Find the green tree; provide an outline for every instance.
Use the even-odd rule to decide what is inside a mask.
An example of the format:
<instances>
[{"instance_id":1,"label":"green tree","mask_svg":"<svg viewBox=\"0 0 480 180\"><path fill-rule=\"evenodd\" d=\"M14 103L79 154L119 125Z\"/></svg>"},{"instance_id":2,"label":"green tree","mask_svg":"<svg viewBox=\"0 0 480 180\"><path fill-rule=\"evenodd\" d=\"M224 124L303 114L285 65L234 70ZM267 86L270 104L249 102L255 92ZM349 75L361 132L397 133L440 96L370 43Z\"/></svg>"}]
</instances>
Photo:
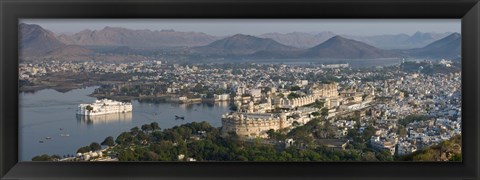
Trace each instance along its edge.
<instances>
[{"instance_id":1,"label":"green tree","mask_svg":"<svg viewBox=\"0 0 480 180\"><path fill-rule=\"evenodd\" d=\"M92 111L93 109L93 107L89 105L87 105L85 109L89 111Z\"/></svg>"},{"instance_id":2,"label":"green tree","mask_svg":"<svg viewBox=\"0 0 480 180\"><path fill-rule=\"evenodd\" d=\"M147 161L158 161L159 157L160 156L156 153L152 151L149 151L145 153L144 156L144 160Z\"/></svg>"},{"instance_id":3,"label":"green tree","mask_svg":"<svg viewBox=\"0 0 480 180\"><path fill-rule=\"evenodd\" d=\"M152 122L150 125L153 131L161 130L161 129L158 123L156 122Z\"/></svg>"},{"instance_id":4,"label":"green tree","mask_svg":"<svg viewBox=\"0 0 480 180\"><path fill-rule=\"evenodd\" d=\"M269 139L275 139L276 138L276 134L274 129L270 129L265 133L267 134Z\"/></svg>"},{"instance_id":5,"label":"green tree","mask_svg":"<svg viewBox=\"0 0 480 180\"><path fill-rule=\"evenodd\" d=\"M91 147L89 146L85 146L80 148L77 150L77 153L85 153L91 151Z\"/></svg>"},{"instance_id":6,"label":"green tree","mask_svg":"<svg viewBox=\"0 0 480 180\"><path fill-rule=\"evenodd\" d=\"M101 145L95 142L94 142L89 145L89 146L92 151L96 151L101 150Z\"/></svg>"},{"instance_id":7,"label":"green tree","mask_svg":"<svg viewBox=\"0 0 480 180\"><path fill-rule=\"evenodd\" d=\"M208 92L206 96L206 98L210 99L214 98L214 93L212 92Z\"/></svg>"},{"instance_id":8,"label":"green tree","mask_svg":"<svg viewBox=\"0 0 480 180\"><path fill-rule=\"evenodd\" d=\"M375 129L372 125L370 125L366 127L363 133L363 138L364 142L369 140L373 135L375 135L376 130Z\"/></svg>"},{"instance_id":9,"label":"green tree","mask_svg":"<svg viewBox=\"0 0 480 180\"><path fill-rule=\"evenodd\" d=\"M421 121L425 121L429 119L429 117L425 115L409 115L404 118L399 120L398 123L399 124L405 126L409 124L410 123L418 121L420 122Z\"/></svg>"},{"instance_id":10,"label":"green tree","mask_svg":"<svg viewBox=\"0 0 480 180\"><path fill-rule=\"evenodd\" d=\"M117 138L115 142L118 144L123 145L131 144L133 142L133 138L131 134L132 133L124 132L120 134Z\"/></svg>"},{"instance_id":11,"label":"green tree","mask_svg":"<svg viewBox=\"0 0 480 180\"><path fill-rule=\"evenodd\" d=\"M46 154L44 154L42 155L36 156L32 158L32 161L50 161L50 156Z\"/></svg>"},{"instance_id":12,"label":"green tree","mask_svg":"<svg viewBox=\"0 0 480 180\"><path fill-rule=\"evenodd\" d=\"M321 111L321 115L324 116L328 116L328 111L330 111L326 108L322 108Z\"/></svg>"},{"instance_id":13,"label":"green tree","mask_svg":"<svg viewBox=\"0 0 480 180\"><path fill-rule=\"evenodd\" d=\"M400 137L406 137L408 133L406 129L403 125L399 125L397 132L398 133Z\"/></svg>"},{"instance_id":14,"label":"green tree","mask_svg":"<svg viewBox=\"0 0 480 180\"><path fill-rule=\"evenodd\" d=\"M460 153L456 153L448 160L451 161L457 161L461 162L462 160L462 154Z\"/></svg>"},{"instance_id":15,"label":"green tree","mask_svg":"<svg viewBox=\"0 0 480 180\"><path fill-rule=\"evenodd\" d=\"M138 159L134 152L130 150L123 150L125 151L121 151L118 156L119 161L137 161Z\"/></svg>"},{"instance_id":16,"label":"green tree","mask_svg":"<svg viewBox=\"0 0 480 180\"><path fill-rule=\"evenodd\" d=\"M291 92L293 93L290 93L287 97L288 99L292 99L301 97L299 94L295 93Z\"/></svg>"},{"instance_id":17,"label":"green tree","mask_svg":"<svg viewBox=\"0 0 480 180\"><path fill-rule=\"evenodd\" d=\"M335 135L335 129L333 125L328 121L324 121L326 122L322 125L317 126L315 133L316 137L323 139L328 138L333 138Z\"/></svg>"},{"instance_id":18,"label":"green tree","mask_svg":"<svg viewBox=\"0 0 480 180\"><path fill-rule=\"evenodd\" d=\"M229 109L232 111L237 111L238 109L237 105L234 103L230 103L230 105Z\"/></svg>"},{"instance_id":19,"label":"green tree","mask_svg":"<svg viewBox=\"0 0 480 180\"><path fill-rule=\"evenodd\" d=\"M131 134L135 136L136 135L140 132L140 128L136 127L132 128L131 127L130 133L131 131Z\"/></svg>"},{"instance_id":20,"label":"green tree","mask_svg":"<svg viewBox=\"0 0 480 180\"><path fill-rule=\"evenodd\" d=\"M140 145L146 142L147 144L150 140L150 136L149 136L145 133L144 132L140 132L134 139L134 142L139 145Z\"/></svg>"},{"instance_id":21,"label":"green tree","mask_svg":"<svg viewBox=\"0 0 480 180\"><path fill-rule=\"evenodd\" d=\"M356 129L349 129L347 132L347 137L351 139L356 139L354 138L358 137L358 133Z\"/></svg>"},{"instance_id":22,"label":"green tree","mask_svg":"<svg viewBox=\"0 0 480 180\"><path fill-rule=\"evenodd\" d=\"M380 161L393 161L393 157L390 152L389 150L383 150L381 151L376 154L376 158Z\"/></svg>"},{"instance_id":23,"label":"green tree","mask_svg":"<svg viewBox=\"0 0 480 180\"><path fill-rule=\"evenodd\" d=\"M300 87L295 85L294 87L293 85L290 89L290 91L297 91L301 89Z\"/></svg>"},{"instance_id":24,"label":"green tree","mask_svg":"<svg viewBox=\"0 0 480 180\"><path fill-rule=\"evenodd\" d=\"M54 155L50 156L46 154L44 154L42 155L33 157L32 160L33 161L55 161L60 159L62 158L58 155Z\"/></svg>"},{"instance_id":25,"label":"green tree","mask_svg":"<svg viewBox=\"0 0 480 180\"><path fill-rule=\"evenodd\" d=\"M197 83L193 89L191 90L194 92L202 92L203 90L204 89L202 84L201 83Z\"/></svg>"},{"instance_id":26,"label":"green tree","mask_svg":"<svg viewBox=\"0 0 480 180\"><path fill-rule=\"evenodd\" d=\"M300 123L296 121L295 120L292 124L292 126L296 127L300 126Z\"/></svg>"},{"instance_id":27,"label":"green tree","mask_svg":"<svg viewBox=\"0 0 480 180\"><path fill-rule=\"evenodd\" d=\"M141 126L142 131L147 132L151 131L152 129L151 125L149 124L145 124Z\"/></svg>"},{"instance_id":28,"label":"green tree","mask_svg":"<svg viewBox=\"0 0 480 180\"><path fill-rule=\"evenodd\" d=\"M220 95L220 94L224 94L225 92L225 90L223 89L216 89L215 92L215 94Z\"/></svg>"},{"instance_id":29,"label":"green tree","mask_svg":"<svg viewBox=\"0 0 480 180\"><path fill-rule=\"evenodd\" d=\"M115 144L114 140L112 136L108 136L101 144L102 145L111 147L115 145Z\"/></svg>"},{"instance_id":30,"label":"green tree","mask_svg":"<svg viewBox=\"0 0 480 180\"><path fill-rule=\"evenodd\" d=\"M376 157L374 152L365 152L363 155L362 160L365 161L378 161L378 159Z\"/></svg>"}]
</instances>

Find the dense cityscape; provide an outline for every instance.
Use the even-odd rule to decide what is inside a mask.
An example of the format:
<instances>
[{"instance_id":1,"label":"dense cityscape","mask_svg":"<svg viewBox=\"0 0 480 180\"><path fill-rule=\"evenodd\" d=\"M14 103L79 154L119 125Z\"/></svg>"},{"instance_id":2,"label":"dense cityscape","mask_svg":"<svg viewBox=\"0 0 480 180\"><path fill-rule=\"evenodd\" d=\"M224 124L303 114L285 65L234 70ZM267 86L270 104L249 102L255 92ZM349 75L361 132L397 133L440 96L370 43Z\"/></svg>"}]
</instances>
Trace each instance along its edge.
<instances>
[{"instance_id":1,"label":"dense cityscape","mask_svg":"<svg viewBox=\"0 0 480 180\"><path fill-rule=\"evenodd\" d=\"M229 103L230 111L217 119L222 122L220 127L214 127L206 122L195 122L164 129L156 121L120 134L113 134L101 143L94 143L79 149L71 155L38 155L31 160L44 161L242 161L461 161L461 63L457 60L400 60L395 66L352 67L349 63L315 63L303 64L271 63L232 63L178 64L162 60L149 60L124 63L57 61L24 62L19 64L20 90L26 92L50 88L65 91L90 86L98 86L90 96L99 99L108 99L125 102L135 100L159 103L173 103L186 104L224 102Z\"/></svg>"},{"instance_id":2,"label":"dense cityscape","mask_svg":"<svg viewBox=\"0 0 480 180\"><path fill-rule=\"evenodd\" d=\"M227 161L320 161L324 162L355 161L462 161L462 90L461 21L457 19L444 20L422 19L415 20L331 19L276 20L266 19L84 19L26 19L19 20L18 82L19 96L19 161Z\"/></svg>"}]
</instances>

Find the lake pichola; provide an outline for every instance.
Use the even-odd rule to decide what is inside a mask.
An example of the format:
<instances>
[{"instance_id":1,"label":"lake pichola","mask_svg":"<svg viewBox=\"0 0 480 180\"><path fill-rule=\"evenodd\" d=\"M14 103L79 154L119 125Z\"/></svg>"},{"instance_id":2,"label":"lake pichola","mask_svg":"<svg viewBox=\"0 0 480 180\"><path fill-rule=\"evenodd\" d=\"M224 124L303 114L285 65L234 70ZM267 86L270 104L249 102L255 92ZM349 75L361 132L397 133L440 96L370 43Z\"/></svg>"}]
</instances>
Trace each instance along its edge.
<instances>
[{"instance_id":1,"label":"lake pichola","mask_svg":"<svg viewBox=\"0 0 480 180\"><path fill-rule=\"evenodd\" d=\"M141 125L154 122L158 123L162 129L195 121L198 122L205 121L216 127L221 127L221 115L230 111L227 102L217 103L182 104L170 103L144 103L136 100L132 101L133 107L133 111L129 113L118 113L88 117L76 116L76 109L79 104L84 103L92 103L96 99L88 96L97 87L88 87L88 88L72 90L64 93L49 89L38 91L34 93L19 93L20 108L19 117L19 161L31 161L31 158L37 155L47 154L52 155L56 154L62 156L75 154L78 148L88 145L93 142L101 143L106 137L111 136L115 138L121 133L127 131L136 126L140 127ZM184 120L175 118L176 115L184 117Z\"/></svg>"}]
</instances>

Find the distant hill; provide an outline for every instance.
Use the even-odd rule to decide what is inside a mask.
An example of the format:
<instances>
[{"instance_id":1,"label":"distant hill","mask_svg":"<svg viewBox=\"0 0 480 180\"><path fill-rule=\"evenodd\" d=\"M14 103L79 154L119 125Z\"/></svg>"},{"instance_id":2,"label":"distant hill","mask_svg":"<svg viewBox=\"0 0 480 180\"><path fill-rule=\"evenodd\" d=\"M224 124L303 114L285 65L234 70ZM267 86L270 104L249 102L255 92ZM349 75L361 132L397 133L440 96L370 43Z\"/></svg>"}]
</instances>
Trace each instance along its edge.
<instances>
[{"instance_id":1,"label":"distant hill","mask_svg":"<svg viewBox=\"0 0 480 180\"><path fill-rule=\"evenodd\" d=\"M298 48L293 47L284 45L277 42L271 39L255 37L250 35L237 34L232 36L216 41L204 46L193 48L193 53L200 54L228 55L248 55L253 54L259 52L270 52L274 53L281 52L288 52L297 50Z\"/></svg>"},{"instance_id":2,"label":"distant hill","mask_svg":"<svg viewBox=\"0 0 480 180\"><path fill-rule=\"evenodd\" d=\"M461 55L461 35L458 33L453 33L448 36L432 43L422 48L419 48L402 51L401 52L409 55L415 57L427 57L436 58L455 59L460 57Z\"/></svg>"},{"instance_id":3,"label":"distant hill","mask_svg":"<svg viewBox=\"0 0 480 180\"><path fill-rule=\"evenodd\" d=\"M92 56L94 55L94 52L92 51L77 45L66 45L48 52L44 55L44 57L55 58L53 59L70 60L92 60Z\"/></svg>"},{"instance_id":4,"label":"distant hill","mask_svg":"<svg viewBox=\"0 0 480 180\"><path fill-rule=\"evenodd\" d=\"M251 58L272 58L276 59L299 58L317 59L321 58L344 59L360 59L381 58L400 57L401 54L377 48L362 42L344 38L340 36L335 36L320 44L311 48L305 49L301 49L294 47L284 45L268 38L260 38L248 35L237 34L214 42L206 46L194 48L193 52L199 54L207 54L221 56L233 55Z\"/></svg>"},{"instance_id":5,"label":"distant hill","mask_svg":"<svg viewBox=\"0 0 480 180\"><path fill-rule=\"evenodd\" d=\"M388 34L384 35L364 36L360 36L342 35L343 37L363 42L381 49L407 49L418 48L423 47L435 41L450 35L450 33L443 33L421 32L417 32L410 36L406 34Z\"/></svg>"},{"instance_id":6,"label":"distant hill","mask_svg":"<svg viewBox=\"0 0 480 180\"><path fill-rule=\"evenodd\" d=\"M127 46L120 46L116 47L111 47L98 50L96 51L103 54L113 54L124 55L135 54L139 54L139 51L138 51Z\"/></svg>"},{"instance_id":7,"label":"distant hill","mask_svg":"<svg viewBox=\"0 0 480 180\"><path fill-rule=\"evenodd\" d=\"M85 45L106 46L118 46L141 47L158 47L191 46L200 46L208 44L220 38L217 37L197 32L182 32L171 30L152 31L150 30L134 30L116 27L108 27L108 26L100 30L89 30L89 29L81 31L72 35L59 35L58 38L65 44Z\"/></svg>"},{"instance_id":8,"label":"distant hill","mask_svg":"<svg viewBox=\"0 0 480 180\"><path fill-rule=\"evenodd\" d=\"M443 38L451 34L452 33L433 33L425 32L427 33L421 32L417 32L414 34L408 39L404 42L411 44L429 44L433 42Z\"/></svg>"},{"instance_id":9,"label":"distant hill","mask_svg":"<svg viewBox=\"0 0 480 180\"><path fill-rule=\"evenodd\" d=\"M303 53L302 52L301 57L308 58L328 58L351 59L365 59L384 58L399 57L402 55L387 50L383 50L372 46L362 42L345 38L340 36L336 36L331 38L323 43L316 46L308 49Z\"/></svg>"},{"instance_id":10,"label":"distant hill","mask_svg":"<svg viewBox=\"0 0 480 180\"><path fill-rule=\"evenodd\" d=\"M450 33L417 32L413 35L401 34L390 34L367 36L341 35L339 35L345 38L359 41L373 46L382 49L407 49L418 48L423 47L435 41L450 35ZM316 34L307 33L301 32L296 32L281 34L283 33L267 33L259 36L265 38L270 38L280 43L290 46L301 48L309 48L317 45L324 42L329 39L337 35L336 33L326 31Z\"/></svg>"},{"instance_id":11,"label":"distant hill","mask_svg":"<svg viewBox=\"0 0 480 180\"><path fill-rule=\"evenodd\" d=\"M65 46L65 44L58 40L53 32L46 30L39 26L34 24L30 24L20 23L19 26L19 41L20 57L27 57L43 55L44 54L55 49Z\"/></svg>"},{"instance_id":12,"label":"distant hill","mask_svg":"<svg viewBox=\"0 0 480 180\"><path fill-rule=\"evenodd\" d=\"M410 45L407 45L403 43L410 38L410 36L406 34L387 34L385 35L364 36L362 36L342 35L342 38L343 37L354 40L360 41L378 48L385 49L394 49L415 48ZM414 46L417 47L422 47L423 45L421 46Z\"/></svg>"},{"instance_id":13,"label":"distant hill","mask_svg":"<svg viewBox=\"0 0 480 180\"><path fill-rule=\"evenodd\" d=\"M281 33L268 33L260 35L260 37L265 38L269 38L274 40L282 44L299 48L309 48L317 45L324 42L329 39L335 36L336 35L332 32L326 31L327 32L322 32L317 34L313 34L300 32L295 32L283 34Z\"/></svg>"},{"instance_id":14,"label":"distant hill","mask_svg":"<svg viewBox=\"0 0 480 180\"><path fill-rule=\"evenodd\" d=\"M226 57L224 56L233 55L240 57L247 57L250 59L260 58L261 59L288 59L292 58L309 59L323 59L327 58L336 59L370 59L383 58L402 57L402 54L387 50L383 50L372 46L365 43L341 37L342 36L335 36L320 44L308 49L301 49L294 47L281 44L271 39L265 38L260 38L248 35L237 34L214 42L206 46L195 48L192 52L203 55L207 54Z\"/></svg>"}]
</instances>

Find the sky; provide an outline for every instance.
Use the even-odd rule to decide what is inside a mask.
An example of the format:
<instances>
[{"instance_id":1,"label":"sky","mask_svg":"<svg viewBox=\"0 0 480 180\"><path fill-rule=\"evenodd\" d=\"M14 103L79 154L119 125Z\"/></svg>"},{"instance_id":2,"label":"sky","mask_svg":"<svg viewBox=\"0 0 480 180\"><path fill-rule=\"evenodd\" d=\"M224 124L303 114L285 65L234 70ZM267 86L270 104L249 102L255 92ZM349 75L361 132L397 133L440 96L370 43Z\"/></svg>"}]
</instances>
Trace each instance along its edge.
<instances>
[{"instance_id":1,"label":"sky","mask_svg":"<svg viewBox=\"0 0 480 180\"><path fill-rule=\"evenodd\" d=\"M297 32L318 33L324 31L329 31L340 34L366 36L388 34L398 34L402 33L411 35L418 31L423 32L435 32L439 33L450 32L461 32L461 19L20 19L19 23L36 24L41 26L56 33L75 33L85 29L98 30L102 29L107 26L114 27L121 27L129 29L146 29L153 30L172 29L176 31L195 32L201 32L217 36L223 36L241 33L243 34L256 35L273 32L284 33Z\"/></svg>"}]
</instances>

